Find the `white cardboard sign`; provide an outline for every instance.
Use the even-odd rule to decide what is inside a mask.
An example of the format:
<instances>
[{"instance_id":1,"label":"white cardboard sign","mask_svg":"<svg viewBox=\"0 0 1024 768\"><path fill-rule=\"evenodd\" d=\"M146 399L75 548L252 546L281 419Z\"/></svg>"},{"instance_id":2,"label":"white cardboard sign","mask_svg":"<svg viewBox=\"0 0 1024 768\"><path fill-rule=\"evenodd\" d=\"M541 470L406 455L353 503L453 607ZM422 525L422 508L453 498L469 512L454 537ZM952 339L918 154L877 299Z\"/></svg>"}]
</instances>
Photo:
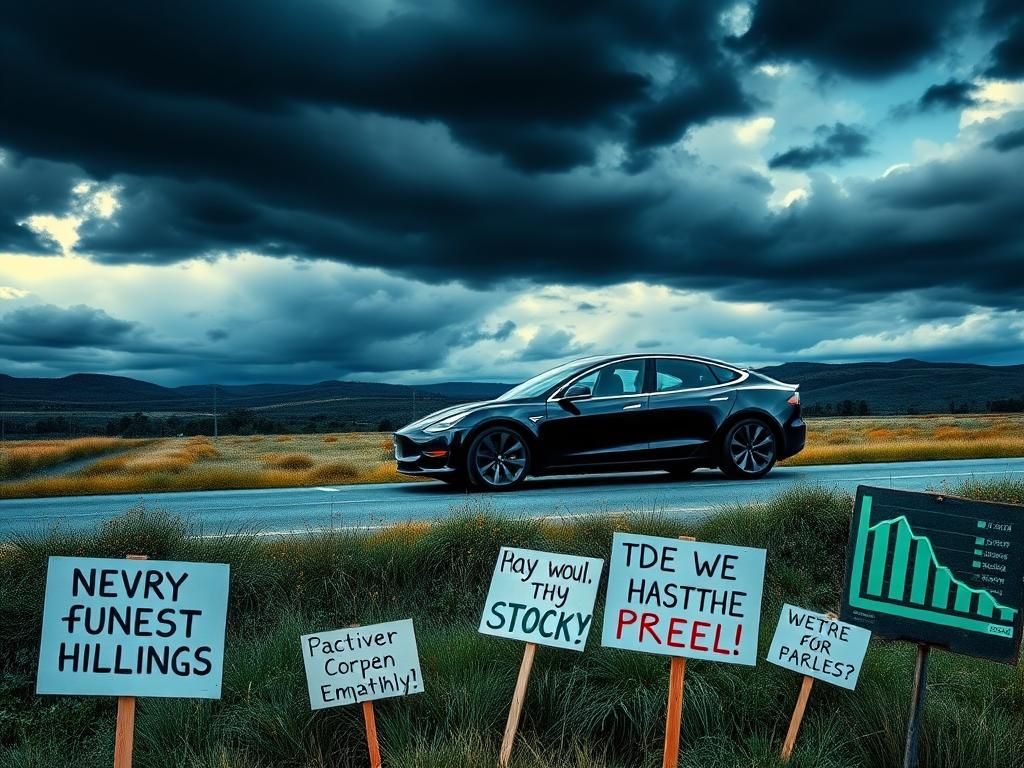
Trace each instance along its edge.
<instances>
[{"instance_id":1,"label":"white cardboard sign","mask_svg":"<svg viewBox=\"0 0 1024 768\"><path fill-rule=\"evenodd\" d=\"M481 633L578 651L584 650L592 622L595 599L603 565L602 559L504 547L499 552L479 628Z\"/></svg>"},{"instance_id":2,"label":"white cardboard sign","mask_svg":"<svg viewBox=\"0 0 1024 768\"><path fill-rule=\"evenodd\" d=\"M769 662L793 671L851 690L855 688L871 635L870 631L787 603L783 608L767 658Z\"/></svg>"},{"instance_id":3,"label":"white cardboard sign","mask_svg":"<svg viewBox=\"0 0 1024 768\"><path fill-rule=\"evenodd\" d=\"M602 645L630 650L748 665L756 664L759 625L766 550L615 532L613 539L602 639Z\"/></svg>"},{"instance_id":4,"label":"white cardboard sign","mask_svg":"<svg viewBox=\"0 0 1024 768\"><path fill-rule=\"evenodd\" d=\"M412 619L304 635L300 638L311 708L315 710L380 699L419 693L424 689Z\"/></svg>"},{"instance_id":5,"label":"white cardboard sign","mask_svg":"<svg viewBox=\"0 0 1024 768\"><path fill-rule=\"evenodd\" d=\"M225 625L228 599L229 566L225 564L54 556L49 558L36 691L40 694L209 698L221 698Z\"/></svg>"}]
</instances>

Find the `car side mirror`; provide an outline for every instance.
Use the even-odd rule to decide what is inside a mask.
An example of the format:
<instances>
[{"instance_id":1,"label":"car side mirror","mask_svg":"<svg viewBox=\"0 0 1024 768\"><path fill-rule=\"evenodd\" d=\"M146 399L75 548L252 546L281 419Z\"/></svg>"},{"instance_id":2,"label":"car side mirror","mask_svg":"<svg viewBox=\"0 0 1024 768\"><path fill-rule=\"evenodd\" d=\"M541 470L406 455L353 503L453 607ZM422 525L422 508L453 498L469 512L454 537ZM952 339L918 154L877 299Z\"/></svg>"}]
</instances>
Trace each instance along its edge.
<instances>
[{"instance_id":1,"label":"car side mirror","mask_svg":"<svg viewBox=\"0 0 1024 768\"><path fill-rule=\"evenodd\" d=\"M570 387L564 394L562 399L569 400L585 399L592 396L591 390L588 386L577 384Z\"/></svg>"}]
</instances>

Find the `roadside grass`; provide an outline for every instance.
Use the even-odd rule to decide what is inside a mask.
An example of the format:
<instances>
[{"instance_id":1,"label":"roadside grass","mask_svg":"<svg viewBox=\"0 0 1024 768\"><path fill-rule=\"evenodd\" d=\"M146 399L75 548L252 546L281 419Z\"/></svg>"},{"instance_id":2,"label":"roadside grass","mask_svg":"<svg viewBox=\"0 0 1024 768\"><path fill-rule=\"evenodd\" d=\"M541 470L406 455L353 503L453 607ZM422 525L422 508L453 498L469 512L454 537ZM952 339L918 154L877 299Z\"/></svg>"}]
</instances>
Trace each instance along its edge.
<instances>
[{"instance_id":1,"label":"roadside grass","mask_svg":"<svg viewBox=\"0 0 1024 768\"><path fill-rule=\"evenodd\" d=\"M145 445L153 441L145 440L124 440L117 438L87 437L64 440L7 441L0 443L0 480L11 480L31 473L67 462L83 458Z\"/></svg>"},{"instance_id":2,"label":"roadside grass","mask_svg":"<svg viewBox=\"0 0 1024 768\"><path fill-rule=\"evenodd\" d=\"M214 440L208 437L170 438L147 441L132 441L109 438L114 447L108 450L124 450L119 455L101 459L77 471L37 477L25 477L0 484L0 498L150 492L310 486L373 482L396 482L404 478L396 472L392 457L390 436L373 433L350 433L335 435L229 436Z\"/></svg>"},{"instance_id":3,"label":"roadside grass","mask_svg":"<svg viewBox=\"0 0 1024 768\"><path fill-rule=\"evenodd\" d=\"M807 419L808 428L807 445L802 452L781 463L790 466L827 464L982 458L1024 457L1024 414L984 415L940 415L918 416L820 418Z\"/></svg>"},{"instance_id":4,"label":"roadside grass","mask_svg":"<svg viewBox=\"0 0 1024 768\"><path fill-rule=\"evenodd\" d=\"M309 711L298 637L305 632L410 617L415 619L426 689L423 694L378 702L377 719L386 765L398 768L489 768L494 766L523 644L480 635L476 628L499 546L511 545L606 558L615 529L763 547L768 551L759 658L763 659L783 602L821 610L837 609L852 500L847 494L819 487L800 487L755 504L725 508L707 519L685 522L654 514L595 517L569 521L496 518L473 500L451 517L435 525L409 524L372 532L334 530L287 538L260 537L250 529L219 538L199 538L190 522L141 508L109 521L89 536L55 530L43 538L16 540L0 551L0 765L11 768L48 765L105 766L112 753L115 703L107 699L34 696L33 692L47 556L57 554L113 556L142 552L154 558L231 563L232 575L223 695L220 701L141 699L137 715L136 764L150 768L363 766L367 760L359 707ZM518 768L653 768L660 765L668 668L667 658L600 647L602 587L586 652L539 649L512 763ZM801 677L762 661L754 668L696 661L688 665L680 765L690 768L774 768ZM873 640L858 688L854 693L820 683L815 687L792 762L793 768L870 768L900 764L915 649L910 644ZM921 768L1017 765L1024 747L1024 679L1013 668L936 651L933 655L922 748ZM954 485L947 493L1024 503L1024 481Z\"/></svg>"},{"instance_id":5,"label":"roadside grass","mask_svg":"<svg viewBox=\"0 0 1024 768\"><path fill-rule=\"evenodd\" d=\"M215 441L207 437L122 440L115 438L91 438L75 441L42 441L8 442L0 452L0 498L307 486L410 481L398 473L393 462L391 435L378 433L345 433L328 435L224 436ZM808 420L808 446L798 455L781 463L790 466L825 464L1024 456L1024 415L939 416L821 418ZM46 454L49 468L82 456L87 444L96 452L123 451L116 456L100 459L78 471L32 477L30 473L44 466L29 463L25 456ZM2 475L6 455L16 456L17 475Z\"/></svg>"}]
</instances>

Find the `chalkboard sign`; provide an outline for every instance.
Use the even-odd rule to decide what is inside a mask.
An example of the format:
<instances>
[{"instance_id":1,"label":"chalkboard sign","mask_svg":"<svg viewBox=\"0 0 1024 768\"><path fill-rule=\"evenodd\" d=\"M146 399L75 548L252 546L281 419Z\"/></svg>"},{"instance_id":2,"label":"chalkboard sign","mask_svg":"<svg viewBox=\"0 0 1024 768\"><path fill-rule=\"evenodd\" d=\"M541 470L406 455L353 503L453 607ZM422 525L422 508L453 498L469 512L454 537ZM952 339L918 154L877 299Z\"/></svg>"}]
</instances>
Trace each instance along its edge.
<instances>
[{"instance_id":1,"label":"chalkboard sign","mask_svg":"<svg viewBox=\"0 0 1024 768\"><path fill-rule=\"evenodd\" d=\"M964 654L1016 665L1021 641L1024 584L1024 507L968 500L931 493L918 493L860 486L857 492L851 525L841 619L871 631L876 636L927 644Z\"/></svg>"}]
</instances>

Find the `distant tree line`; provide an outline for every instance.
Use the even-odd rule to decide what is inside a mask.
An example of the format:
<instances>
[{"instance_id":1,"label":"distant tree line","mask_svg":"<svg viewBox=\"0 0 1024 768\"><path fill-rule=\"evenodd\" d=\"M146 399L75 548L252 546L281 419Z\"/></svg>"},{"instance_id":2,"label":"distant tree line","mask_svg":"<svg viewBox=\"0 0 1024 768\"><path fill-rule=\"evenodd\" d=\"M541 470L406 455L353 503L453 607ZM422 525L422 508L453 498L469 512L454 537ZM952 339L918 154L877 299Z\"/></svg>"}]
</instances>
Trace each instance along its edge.
<instances>
[{"instance_id":1,"label":"distant tree line","mask_svg":"<svg viewBox=\"0 0 1024 768\"><path fill-rule=\"evenodd\" d=\"M988 402L987 407L990 412L1008 413L1015 413L1024 412L1024 396L1017 398L996 399Z\"/></svg>"},{"instance_id":2,"label":"distant tree line","mask_svg":"<svg viewBox=\"0 0 1024 768\"><path fill-rule=\"evenodd\" d=\"M137 438L214 435L214 421L212 416L153 416L139 411L108 420L105 424L84 412L77 418L61 415L31 420L4 417L2 431L5 437L17 439L36 438L63 438L104 435L116 437ZM297 419L274 419L246 409L228 410L217 418L217 433L222 435L299 434L372 431L391 432L396 428L394 422L387 418L374 421L359 422L334 419L323 413Z\"/></svg>"},{"instance_id":3,"label":"distant tree line","mask_svg":"<svg viewBox=\"0 0 1024 768\"><path fill-rule=\"evenodd\" d=\"M848 399L842 401L830 402L818 402L802 406L803 415L815 417L840 416L867 416L872 414L868 401L864 400L856 401Z\"/></svg>"}]
</instances>

